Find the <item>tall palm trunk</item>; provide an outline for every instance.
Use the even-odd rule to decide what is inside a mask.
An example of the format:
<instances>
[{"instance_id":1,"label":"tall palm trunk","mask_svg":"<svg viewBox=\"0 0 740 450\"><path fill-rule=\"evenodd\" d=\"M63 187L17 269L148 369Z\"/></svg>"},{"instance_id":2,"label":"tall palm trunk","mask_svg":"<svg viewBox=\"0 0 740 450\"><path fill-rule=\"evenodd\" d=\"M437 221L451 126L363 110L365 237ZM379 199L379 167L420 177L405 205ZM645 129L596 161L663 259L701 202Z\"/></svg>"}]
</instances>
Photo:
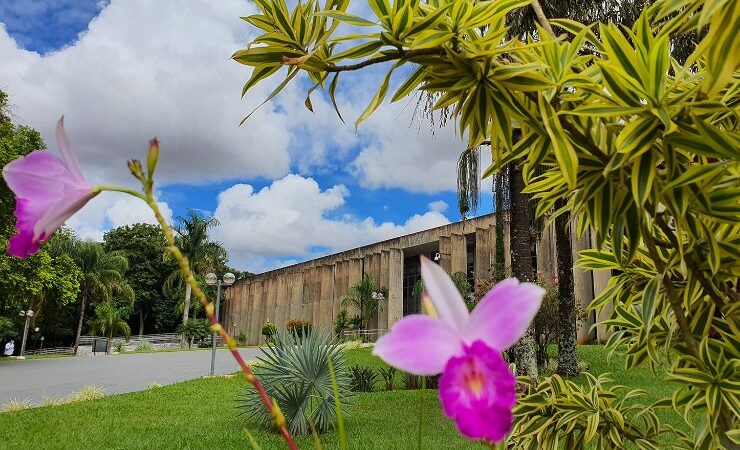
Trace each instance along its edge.
<instances>
[{"instance_id":1,"label":"tall palm trunk","mask_svg":"<svg viewBox=\"0 0 740 450\"><path fill-rule=\"evenodd\" d=\"M558 360L557 373L566 376L576 376L578 372L578 361L576 351L577 330L575 305L572 251L569 226L570 214L566 213L555 218L555 234L557 258L558 280L558 301L560 326L558 336ZM554 208L559 209L565 206L565 200L558 200Z\"/></svg>"},{"instance_id":2,"label":"tall palm trunk","mask_svg":"<svg viewBox=\"0 0 740 450\"><path fill-rule=\"evenodd\" d=\"M191 304L191 288L190 284L186 283L185 286L184 310L183 313L183 323L187 323L189 316L189 312Z\"/></svg>"},{"instance_id":3,"label":"tall palm trunk","mask_svg":"<svg viewBox=\"0 0 740 450\"><path fill-rule=\"evenodd\" d=\"M85 311L87 296L87 292L84 290L81 298L81 302L79 318L75 341L74 350L74 355L78 355L78 351L81 334Z\"/></svg>"},{"instance_id":4,"label":"tall palm trunk","mask_svg":"<svg viewBox=\"0 0 740 450\"><path fill-rule=\"evenodd\" d=\"M512 274L522 282L527 281L532 282L536 281L534 275L531 259L531 238L529 214L528 196L522 192L524 185L521 168L516 163L511 165L509 178L510 184L510 201L511 215L510 231L512 270ZM538 379L538 372L535 339L533 327L530 327L522 338L512 349L517 369L517 374L527 376L536 384Z\"/></svg>"}]
</instances>

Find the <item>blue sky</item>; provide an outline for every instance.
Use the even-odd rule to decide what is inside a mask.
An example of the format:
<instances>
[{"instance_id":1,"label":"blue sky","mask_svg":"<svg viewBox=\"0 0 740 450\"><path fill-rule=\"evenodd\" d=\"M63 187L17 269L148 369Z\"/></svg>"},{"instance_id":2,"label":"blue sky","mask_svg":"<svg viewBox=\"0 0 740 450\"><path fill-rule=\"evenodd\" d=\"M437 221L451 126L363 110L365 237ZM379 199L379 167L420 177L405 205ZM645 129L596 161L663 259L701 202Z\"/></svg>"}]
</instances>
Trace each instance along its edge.
<instances>
[{"instance_id":1,"label":"blue sky","mask_svg":"<svg viewBox=\"0 0 740 450\"><path fill-rule=\"evenodd\" d=\"M302 107L308 81L299 79L240 128L237 122L266 96L279 79L267 81L244 99L238 98L242 85L250 71L227 58L255 35L238 17L254 12L254 6L240 0L172 2L152 0L3 0L0 4L0 60L12 62L0 68L0 87L11 95L17 121L39 128L53 150L53 125L60 114L65 114L68 132L88 178L95 182L129 183L124 161L144 154L146 141L155 133L162 143L159 197L167 214L176 217L193 208L221 219L222 225L215 236L226 244L237 267L259 271L457 220L455 188L455 161L463 144L452 125L440 130L415 114L415 101L386 104L356 131L352 123L372 96L384 69L347 74L340 79L339 102L348 125L340 123L322 92L313 92L314 115ZM69 223L82 236L99 238L106 229L127 223L152 220L143 207L132 201L103 195ZM490 211L490 196L485 196L479 213ZM402 82L403 72L393 76L393 84Z\"/></svg>"}]
</instances>

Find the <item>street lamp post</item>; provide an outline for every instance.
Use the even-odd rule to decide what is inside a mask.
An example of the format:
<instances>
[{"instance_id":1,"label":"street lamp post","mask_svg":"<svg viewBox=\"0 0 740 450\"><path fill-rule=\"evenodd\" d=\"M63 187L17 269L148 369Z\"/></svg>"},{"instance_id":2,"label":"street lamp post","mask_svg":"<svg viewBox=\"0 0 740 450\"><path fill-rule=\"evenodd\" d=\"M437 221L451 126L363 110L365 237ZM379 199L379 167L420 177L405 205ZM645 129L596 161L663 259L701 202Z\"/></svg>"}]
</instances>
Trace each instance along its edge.
<instances>
[{"instance_id":1,"label":"street lamp post","mask_svg":"<svg viewBox=\"0 0 740 450\"><path fill-rule=\"evenodd\" d=\"M25 317L25 321L23 334L21 348L19 356L22 357L24 356L26 345L28 332L30 324L30 321L34 314L33 310L27 309L29 310L23 310L19 312L19 317Z\"/></svg>"},{"instance_id":2,"label":"street lamp post","mask_svg":"<svg viewBox=\"0 0 740 450\"><path fill-rule=\"evenodd\" d=\"M217 285L217 292L215 310L216 319L219 319L220 303L221 284L228 286L232 284L235 280L234 274L230 273L224 274L223 279L219 280L215 273L208 273L205 277L205 281L210 286ZM212 351L211 360L210 375L213 376L215 371L215 366L216 346L217 336L215 332L212 335Z\"/></svg>"}]
</instances>

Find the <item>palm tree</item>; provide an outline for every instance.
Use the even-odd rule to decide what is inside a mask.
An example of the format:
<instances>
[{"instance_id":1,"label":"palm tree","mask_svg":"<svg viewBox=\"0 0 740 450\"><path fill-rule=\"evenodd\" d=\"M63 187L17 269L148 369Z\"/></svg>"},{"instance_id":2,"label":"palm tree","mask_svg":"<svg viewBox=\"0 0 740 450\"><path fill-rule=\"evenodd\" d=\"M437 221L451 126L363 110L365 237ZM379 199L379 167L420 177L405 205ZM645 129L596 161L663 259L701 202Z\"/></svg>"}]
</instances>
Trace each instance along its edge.
<instances>
[{"instance_id":1,"label":"palm tree","mask_svg":"<svg viewBox=\"0 0 740 450\"><path fill-rule=\"evenodd\" d=\"M92 302L109 302L116 296L131 303L134 298L134 292L126 281L124 275L128 268L128 261L121 251L106 252L101 244L90 241L78 242L71 247L73 259L82 271L80 313L74 348L74 355L78 352L79 342L86 308L88 300Z\"/></svg>"},{"instance_id":2,"label":"palm tree","mask_svg":"<svg viewBox=\"0 0 740 450\"><path fill-rule=\"evenodd\" d=\"M208 272L224 264L227 259L227 252L221 243L210 239L208 233L210 229L220 225L217 219L213 217L207 219L203 217L196 211L189 210L187 217L178 217L178 224L173 228L176 235L176 242L181 251L188 259L193 272L200 274ZM171 273L165 283L165 291L170 294L177 291L183 284L185 285L183 315L183 323L188 322L191 300L191 288L189 284L185 283L179 268Z\"/></svg>"},{"instance_id":3,"label":"palm tree","mask_svg":"<svg viewBox=\"0 0 740 450\"><path fill-rule=\"evenodd\" d=\"M375 280L370 276L366 274L355 285L351 286L347 292L346 298L342 302L342 306L354 305L359 311L362 329L368 329L370 319L373 314L377 313L379 306L378 299L373 297L373 293L377 292Z\"/></svg>"},{"instance_id":4,"label":"palm tree","mask_svg":"<svg viewBox=\"0 0 740 450\"><path fill-rule=\"evenodd\" d=\"M127 342L131 335L131 328L125 319L129 316L130 309L125 307L118 308L111 302L104 302L95 307L96 318L90 322L92 333L98 335L104 335L107 339L106 352L110 353L112 339L115 334L123 334Z\"/></svg>"}]
</instances>

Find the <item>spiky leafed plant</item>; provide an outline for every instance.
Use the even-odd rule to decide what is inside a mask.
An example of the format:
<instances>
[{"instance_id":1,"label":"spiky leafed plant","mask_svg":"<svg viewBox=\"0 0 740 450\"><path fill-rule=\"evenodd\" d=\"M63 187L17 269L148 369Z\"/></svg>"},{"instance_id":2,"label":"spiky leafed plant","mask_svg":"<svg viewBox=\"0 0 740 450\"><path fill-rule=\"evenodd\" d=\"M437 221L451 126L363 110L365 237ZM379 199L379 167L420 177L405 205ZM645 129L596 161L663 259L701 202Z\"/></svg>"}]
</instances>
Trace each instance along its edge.
<instances>
[{"instance_id":1,"label":"spiky leafed plant","mask_svg":"<svg viewBox=\"0 0 740 450\"><path fill-rule=\"evenodd\" d=\"M127 341L131 335L131 329L125 319L130 315L130 308L124 307L117 307L111 302L104 302L95 307L96 318L90 322L92 333L96 335L101 335L107 338L106 352L110 352L112 339L115 334L122 334Z\"/></svg>"},{"instance_id":2,"label":"spiky leafed plant","mask_svg":"<svg viewBox=\"0 0 740 450\"><path fill-rule=\"evenodd\" d=\"M178 246L189 261L193 272L197 274L205 274L226 261L227 253L221 243L211 240L209 231L220 224L215 217L207 218L202 217L197 211L189 210L187 217L178 217L178 223L174 228ZM191 302L191 286L184 282L180 269L175 269L165 281L165 293L172 293L177 291L181 286L185 285L184 296L183 322L188 321Z\"/></svg>"},{"instance_id":3,"label":"spiky leafed plant","mask_svg":"<svg viewBox=\"0 0 740 450\"><path fill-rule=\"evenodd\" d=\"M269 347L263 350L263 355L258 358L260 362L254 369L269 397L275 399L286 418L288 428L293 435L311 433L311 424L319 432L330 430L335 427L337 419L333 395L333 389L328 361L331 360L335 371L340 403L343 414L351 403L351 377L341 348L336 345L329 335L314 331L300 340L295 340L286 333L275 334ZM250 420L269 427L274 426L274 420L260 401L257 391L249 387L240 401L240 407Z\"/></svg>"},{"instance_id":4,"label":"spiky leafed plant","mask_svg":"<svg viewBox=\"0 0 740 450\"><path fill-rule=\"evenodd\" d=\"M76 242L71 248L72 257L82 272L80 312L73 353L77 354L79 343L87 302L111 302L114 296L125 301L134 302L134 292L127 283L124 276L128 268L128 262L123 253L118 251L106 252L101 244L89 241Z\"/></svg>"}]
</instances>

